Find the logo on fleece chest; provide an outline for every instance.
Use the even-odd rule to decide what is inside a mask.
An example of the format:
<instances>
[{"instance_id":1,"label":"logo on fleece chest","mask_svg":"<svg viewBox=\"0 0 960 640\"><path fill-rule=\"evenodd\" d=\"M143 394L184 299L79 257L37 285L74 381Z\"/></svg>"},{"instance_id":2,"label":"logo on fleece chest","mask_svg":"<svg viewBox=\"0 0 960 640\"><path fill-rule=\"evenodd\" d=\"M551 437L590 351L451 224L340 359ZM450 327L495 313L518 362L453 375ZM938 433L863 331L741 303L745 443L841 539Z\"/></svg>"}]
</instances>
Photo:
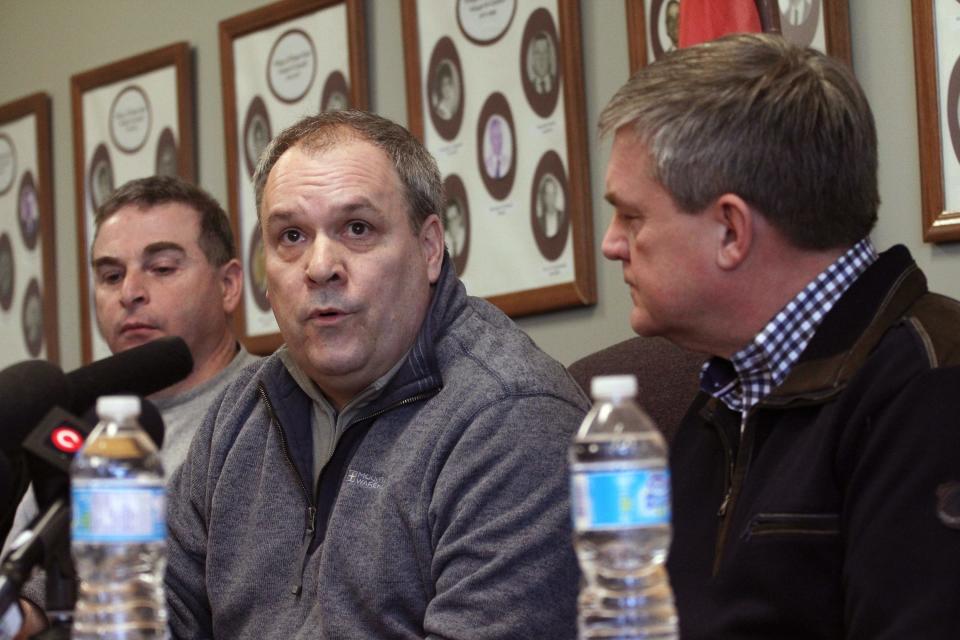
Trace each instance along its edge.
<instances>
[{"instance_id":1,"label":"logo on fleece chest","mask_svg":"<svg viewBox=\"0 0 960 640\"><path fill-rule=\"evenodd\" d=\"M353 469L348 469L345 479L346 483L355 485L361 489L379 490L383 487L385 482L384 477L369 474Z\"/></svg>"}]
</instances>

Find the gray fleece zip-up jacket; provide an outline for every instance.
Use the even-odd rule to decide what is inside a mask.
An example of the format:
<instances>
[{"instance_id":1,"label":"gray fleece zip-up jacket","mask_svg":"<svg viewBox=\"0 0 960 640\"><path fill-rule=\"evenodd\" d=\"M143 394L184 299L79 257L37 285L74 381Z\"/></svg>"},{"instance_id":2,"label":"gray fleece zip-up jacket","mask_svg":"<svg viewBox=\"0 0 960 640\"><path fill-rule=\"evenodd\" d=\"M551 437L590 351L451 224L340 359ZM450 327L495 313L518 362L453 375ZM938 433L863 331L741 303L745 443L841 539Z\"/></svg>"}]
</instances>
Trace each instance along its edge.
<instances>
[{"instance_id":1,"label":"gray fleece zip-up jacket","mask_svg":"<svg viewBox=\"0 0 960 640\"><path fill-rule=\"evenodd\" d=\"M566 449L589 404L562 366L540 351L506 316L485 301L467 296L447 258L427 316L408 358L377 400L347 429L315 487L312 481L310 402L276 355L245 371L208 414L169 490L169 554L166 582L173 635L185 638L350 638L574 639L579 575L571 542Z\"/></svg>"}]
</instances>

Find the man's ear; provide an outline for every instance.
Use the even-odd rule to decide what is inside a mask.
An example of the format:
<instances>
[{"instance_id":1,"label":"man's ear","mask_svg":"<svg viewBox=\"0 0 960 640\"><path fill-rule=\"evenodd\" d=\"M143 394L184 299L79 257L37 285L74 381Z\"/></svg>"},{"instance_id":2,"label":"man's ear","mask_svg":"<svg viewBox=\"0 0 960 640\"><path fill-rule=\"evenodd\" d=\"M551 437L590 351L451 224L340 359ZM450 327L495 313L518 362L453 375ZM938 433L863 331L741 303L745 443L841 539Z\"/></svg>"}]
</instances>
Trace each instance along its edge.
<instances>
[{"instance_id":1,"label":"man's ear","mask_svg":"<svg viewBox=\"0 0 960 640\"><path fill-rule=\"evenodd\" d=\"M736 269L748 256L754 240L754 215L759 215L740 197L731 193L725 193L718 197L710 207L710 212L718 226L718 233L720 240L717 250L717 263L720 268L726 270Z\"/></svg>"},{"instance_id":2,"label":"man's ear","mask_svg":"<svg viewBox=\"0 0 960 640\"><path fill-rule=\"evenodd\" d=\"M223 302L223 307L225 314L231 314L238 306L242 295L243 281L243 270L238 260L235 258L230 260L218 269Z\"/></svg>"},{"instance_id":3,"label":"man's ear","mask_svg":"<svg viewBox=\"0 0 960 640\"><path fill-rule=\"evenodd\" d=\"M418 235L422 250L426 261L429 280L431 284L435 284L439 277L442 265L444 253L444 232L439 216L431 213L422 224L421 229Z\"/></svg>"}]
</instances>

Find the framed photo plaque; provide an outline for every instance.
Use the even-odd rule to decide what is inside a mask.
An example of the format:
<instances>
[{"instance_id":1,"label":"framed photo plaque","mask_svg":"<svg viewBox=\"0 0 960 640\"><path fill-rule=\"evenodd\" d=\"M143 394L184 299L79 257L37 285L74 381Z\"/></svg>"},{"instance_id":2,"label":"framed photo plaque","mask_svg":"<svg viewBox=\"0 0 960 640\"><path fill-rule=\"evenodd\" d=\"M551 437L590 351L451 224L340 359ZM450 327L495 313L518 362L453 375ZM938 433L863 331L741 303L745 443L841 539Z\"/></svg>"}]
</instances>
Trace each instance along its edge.
<instances>
[{"instance_id":1,"label":"framed photo plaque","mask_svg":"<svg viewBox=\"0 0 960 640\"><path fill-rule=\"evenodd\" d=\"M53 210L50 101L48 94L38 93L0 106L0 368L21 360L40 358L59 363L55 231Z\"/></svg>"},{"instance_id":2,"label":"framed photo plaque","mask_svg":"<svg viewBox=\"0 0 960 640\"><path fill-rule=\"evenodd\" d=\"M851 58L849 26L848 0L756 0L763 30L780 32L792 42L817 49L850 62ZM631 73L679 47L679 24L680 0L625 0L626 8Z\"/></svg>"},{"instance_id":3,"label":"framed photo plaque","mask_svg":"<svg viewBox=\"0 0 960 640\"><path fill-rule=\"evenodd\" d=\"M923 239L927 242L943 242L960 240L960 3L956 0L913 0L913 20L917 94L918 125L921 171L922 219Z\"/></svg>"},{"instance_id":4,"label":"framed photo plaque","mask_svg":"<svg viewBox=\"0 0 960 640\"><path fill-rule=\"evenodd\" d=\"M262 242L257 216L253 184L253 176L260 154L275 134L304 116L327 110L350 108L367 108L367 72L363 0L284 0L223 20L219 26L228 184L228 199L238 251L244 264L246 280L241 308L235 316L236 329L250 351L261 354L270 353L281 344L282 339L267 299Z\"/></svg>"},{"instance_id":5,"label":"framed photo plaque","mask_svg":"<svg viewBox=\"0 0 960 640\"><path fill-rule=\"evenodd\" d=\"M115 188L133 179L154 175L177 175L192 182L196 180L195 169L192 68L188 43L181 42L75 75L71 78L74 151L75 190L78 246L78 269L80 284L82 357L85 362L110 356L109 350L96 328L90 256L96 210Z\"/></svg>"},{"instance_id":6,"label":"framed photo plaque","mask_svg":"<svg viewBox=\"0 0 960 640\"><path fill-rule=\"evenodd\" d=\"M430 0L404 0L402 5L409 125L438 161L448 202L443 213L447 248L470 295L483 296L514 317L568 307L588 305L596 302L592 227L581 54L579 3L571 0L510 0L434 2Z\"/></svg>"}]
</instances>

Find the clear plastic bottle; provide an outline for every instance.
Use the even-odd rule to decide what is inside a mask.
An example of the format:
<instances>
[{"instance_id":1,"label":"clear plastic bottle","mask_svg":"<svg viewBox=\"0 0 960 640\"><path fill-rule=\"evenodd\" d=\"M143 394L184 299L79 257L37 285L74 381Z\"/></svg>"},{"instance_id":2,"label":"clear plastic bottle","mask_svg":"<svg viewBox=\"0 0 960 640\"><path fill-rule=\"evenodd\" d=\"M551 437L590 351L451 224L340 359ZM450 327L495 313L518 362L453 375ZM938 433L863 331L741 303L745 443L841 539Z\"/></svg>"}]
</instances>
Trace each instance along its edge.
<instances>
[{"instance_id":1,"label":"clear plastic bottle","mask_svg":"<svg viewBox=\"0 0 960 640\"><path fill-rule=\"evenodd\" d=\"M71 525L71 549L79 583L71 638L130 640L168 638L167 613L163 588L163 577L166 559L164 474L157 448L138 423L140 400L134 396L104 396L97 401L97 411L100 421L74 459L71 471L72 518Z\"/></svg>"},{"instance_id":2,"label":"clear plastic bottle","mask_svg":"<svg viewBox=\"0 0 960 640\"><path fill-rule=\"evenodd\" d=\"M671 536L670 513L670 484L665 441L651 420L633 400L637 390L636 377L630 376L598 376L591 381L591 392L595 402L576 435L570 451L573 520L576 553L585 579L578 602L580 638L671 640L678 638L676 609L665 565Z\"/></svg>"}]
</instances>

